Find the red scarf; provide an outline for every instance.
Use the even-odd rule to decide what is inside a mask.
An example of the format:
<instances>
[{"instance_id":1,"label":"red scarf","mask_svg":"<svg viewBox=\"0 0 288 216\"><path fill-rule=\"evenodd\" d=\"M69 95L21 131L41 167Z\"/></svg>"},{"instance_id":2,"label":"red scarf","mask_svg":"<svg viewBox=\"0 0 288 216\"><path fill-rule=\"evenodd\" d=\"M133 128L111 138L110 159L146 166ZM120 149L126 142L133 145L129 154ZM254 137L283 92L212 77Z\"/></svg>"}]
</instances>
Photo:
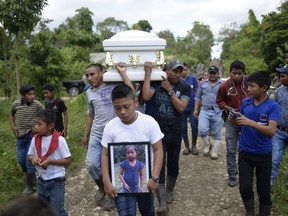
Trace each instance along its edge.
<instances>
[{"instance_id":1,"label":"red scarf","mask_svg":"<svg viewBox=\"0 0 288 216\"><path fill-rule=\"evenodd\" d=\"M42 143L42 136L40 135L36 135L34 136L35 140L35 145L37 153L39 159L41 159L41 162L45 161L48 157L50 155L57 149L59 144L59 140L58 139L61 134L62 133L58 132L54 129L52 136L51 142L49 146L48 150L44 156L43 157L41 153Z\"/></svg>"}]
</instances>

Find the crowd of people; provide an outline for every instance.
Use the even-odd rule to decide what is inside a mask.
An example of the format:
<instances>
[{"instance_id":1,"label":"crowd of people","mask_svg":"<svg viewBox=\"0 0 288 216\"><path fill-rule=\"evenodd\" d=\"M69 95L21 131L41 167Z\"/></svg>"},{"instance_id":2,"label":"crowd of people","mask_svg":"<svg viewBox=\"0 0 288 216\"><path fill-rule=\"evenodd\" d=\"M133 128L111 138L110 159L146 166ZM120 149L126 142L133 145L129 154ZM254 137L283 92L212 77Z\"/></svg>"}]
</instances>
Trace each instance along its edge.
<instances>
[{"instance_id":1,"label":"crowd of people","mask_svg":"<svg viewBox=\"0 0 288 216\"><path fill-rule=\"evenodd\" d=\"M237 60L230 64L229 79L222 81L219 76L219 68L211 64L201 81L191 74L189 65L175 59L168 63L163 70L167 75L160 81L151 81L151 73L153 73L153 62L144 62L144 81L139 84L132 83L126 73L127 66L121 62L116 64L116 68L124 82L114 83L103 82L104 69L101 64L89 64L84 73L91 87L86 91L87 103L87 112L86 125L82 141L83 147L87 149L86 168L98 187L95 197L96 204L101 205L106 212L116 208L120 216L136 215L137 205L142 215L168 214L168 204L174 202L174 191L179 173L179 159L182 139L185 147L182 155L200 155L197 146L197 137L200 136L204 143L203 156L209 156L212 160L217 160L222 138L221 134L223 122L225 122L226 162L228 177L227 185L232 188L238 185L247 215L255 215L253 184L254 172L256 173L257 191L259 199L259 216L270 215L272 204L269 192L275 183L279 167L287 145L288 135L288 67L276 68L282 84L276 91L274 100L269 98L267 92L272 84L269 75L263 71L257 71L247 76L244 62ZM64 208L65 186L65 169L71 162L71 154L65 139L68 127L68 112L64 102L55 96L55 87L51 84L46 84L42 90L46 98L45 107L35 99L35 88L27 83L20 88L21 99L15 101L11 107L10 121L12 130L16 137L16 146L17 160L26 176L26 186L23 193L29 195L33 193L33 183L36 172L37 180L37 197L49 203L57 215L68 215ZM125 143L130 143L125 149L126 160L119 162L119 179L122 183L122 193L117 193L110 176L109 145L113 143ZM149 173L144 173L145 165L136 159L138 154L135 147L140 142L150 142L151 160L148 164L151 168ZM148 175L147 188L143 189L144 175ZM154 193L159 203L156 212L154 206ZM192 133L188 136L188 117ZM102 205L107 193L107 201ZM137 104L141 104L140 112ZM236 159L238 155L238 167Z\"/></svg>"}]
</instances>

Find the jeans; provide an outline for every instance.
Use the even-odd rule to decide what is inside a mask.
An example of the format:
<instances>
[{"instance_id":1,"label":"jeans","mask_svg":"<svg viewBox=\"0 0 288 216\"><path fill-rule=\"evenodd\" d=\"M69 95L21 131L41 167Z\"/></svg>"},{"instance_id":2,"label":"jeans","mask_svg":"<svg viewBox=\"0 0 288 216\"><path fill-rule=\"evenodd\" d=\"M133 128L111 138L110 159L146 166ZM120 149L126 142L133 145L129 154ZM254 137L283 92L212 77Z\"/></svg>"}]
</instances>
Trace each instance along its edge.
<instances>
[{"instance_id":1,"label":"jeans","mask_svg":"<svg viewBox=\"0 0 288 216\"><path fill-rule=\"evenodd\" d=\"M181 131L179 132L175 132L175 130L167 128L163 127L165 128L161 128L162 133L164 133L164 136L162 140L163 150L163 161L161 170L160 175L159 184L165 184L165 177L166 157L167 159L167 175L177 178L179 173L179 156L181 149L181 143L182 135Z\"/></svg>"},{"instance_id":2,"label":"jeans","mask_svg":"<svg viewBox=\"0 0 288 216\"><path fill-rule=\"evenodd\" d=\"M97 180L101 178L101 156L102 152L101 137L98 137L94 135L90 135L89 144L87 153L86 158L86 166L88 170L89 173L93 179L93 180Z\"/></svg>"},{"instance_id":3,"label":"jeans","mask_svg":"<svg viewBox=\"0 0 288 216\"><path fill-rule=\"evenodd\" d=\"M272 164L271 181L273 186L274 181L275 181L278 174L278 170L284 154L287 146L288 144L288 132L282 131L277 129L277 130L272 139Z\"/></svg>"},{"instance_id":4,"label":"jeans","mask_svg":"<svg viewBox=\"0 0 288 216\"><path fill-rule=\"evenodd\" d=\"M43 199L47 201L54 209L59 215L60 216L69 216L64 208L64 204L65 186L65 180L61 181L53 180L44 181L39 179L37 181L37 191L38 195L37 195L39 199Z\"/></svg>"},{"instance_id":5,"label":"jeans","mask_svg":"<svg viewBox=\"0 0 288 216\"><path fill-rule=\"evenodd\" d=\"M208 136L210 131L213 138L213 140L221 140L222 138L221 129L222 131L222 116L221 118L222 112L216 113L215 114L214 110L205 110L201 109L198 122L198 131L200 136L203 137Z\"/></svg>"},{"instance_id":6,"label":"jeans","mask_svg":"<svg viewBox=\"0 0 288 216\"><path fill-rule=\"evenodd\" d=\"M116 197L115 202L119 216L136 216L136 202L138 203L138 207L141 214L141 215L146 216L153 216L155 215L154 206L154 196L151 194L142 194L140 195L120 195Z\"/></svg>"},{"instance_id":7,"label":"jeans","mask_svg":"<svg viewBox=\"0 0 288 216\"><path fill-rule=\"evenodd\" d=\"M182 137L184 138L188 137L187 128L187 121L188 117L189 117L191 129L192 131L192 137L197 137L198 135L198 119L193 116L193 110L185 110L182 114Z\"/></svg>"},{"instance_id":8,"label":"jeans","mask_svg":"<svg viewBox=\"0 0 288 216\"><path fill-rule=\"evenodd\" d=\"M30 174L35 173L36 171L35 167L32 164L28 159L27 156L28 151L31 143L32 137L32 136L30 133L17 138L16 141L16 153L17 161L20 165L23 171Z\"/></svg>"},{"instance_id":9,"label":"jeans","mask_svg":"<svg viewBox=\"0 0 288 216\"><path fill-rule=\"evenodd\" d=\"M240 192L243 202L250 200L254 196L253 187L253 183L254 169L256 169L256 175L257 191L259 199L259 203L263 205L268 206L272 205L270 194L270 182L272 163L272 155L271 153L260 155L256 155L248 153L243 151L239 151L239 178Z\"/></svg>"},{"instance_id":10,"label":"jeans","mask_svg":"<svg viewBox=\"0 0 288 216\"><path fill-rule=\"evenodd\" d=\"M227 120L226 123L226 133L225 137L226 141L226 158L227 172L229 176L229 177L236 178L237 172L236 157L236 153L238 149L239 137L241 129L239 126L235 126L235 125L230 122L232 121Z\"/></svg>"}]
</instances>

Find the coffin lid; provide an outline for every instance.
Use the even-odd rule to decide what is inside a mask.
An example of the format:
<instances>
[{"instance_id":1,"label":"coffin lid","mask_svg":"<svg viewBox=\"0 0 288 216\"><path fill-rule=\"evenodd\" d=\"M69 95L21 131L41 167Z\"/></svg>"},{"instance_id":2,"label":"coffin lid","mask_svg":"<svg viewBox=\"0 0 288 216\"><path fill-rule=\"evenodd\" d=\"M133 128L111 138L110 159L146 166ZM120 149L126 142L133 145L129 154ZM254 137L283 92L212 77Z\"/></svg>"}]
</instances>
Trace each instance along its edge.
<instances>
[{"instance_id":1,"label":"coffin lid","mask_svg":"<svg viewBox=\"0 0 288 216\"><path fill-rule=\"evenodd\" d=\"M158 49L165 49L166 44L166 40L158 37L155 34L137 30L129 30L127 31L121 32L115 35L110 38L103 41L103 46L105 51L108 50L112 50L112 47L127 47L128 49L132 47L150 47L155 49L155 45Z\"/></svg>"}]
</instances>

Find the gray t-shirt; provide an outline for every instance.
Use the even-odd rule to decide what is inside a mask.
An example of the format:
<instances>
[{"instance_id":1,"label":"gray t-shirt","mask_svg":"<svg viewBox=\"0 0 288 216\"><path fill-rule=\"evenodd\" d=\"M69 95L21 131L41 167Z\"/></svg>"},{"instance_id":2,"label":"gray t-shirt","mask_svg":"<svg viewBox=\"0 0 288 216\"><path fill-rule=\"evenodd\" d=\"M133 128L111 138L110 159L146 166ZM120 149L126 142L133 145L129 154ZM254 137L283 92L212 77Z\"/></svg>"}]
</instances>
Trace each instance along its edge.
<instances>
[{"instance_id":1,"label":"gray t-shirt","mask_svg":"<svg viewBox=\"0 0 288 216\"><path fill-rule=\"evenodd\" d=\"M120 83L103 83L102 85L94 89L90 88L86 91L86 93L88 105L87 115L91 116L93 118L93 122L90 134L102 137L104 128L108 121L109 121L115 117L116 117L113 106L111 97L111 93L114 87Z\"/></svg>"}]
</instances>

